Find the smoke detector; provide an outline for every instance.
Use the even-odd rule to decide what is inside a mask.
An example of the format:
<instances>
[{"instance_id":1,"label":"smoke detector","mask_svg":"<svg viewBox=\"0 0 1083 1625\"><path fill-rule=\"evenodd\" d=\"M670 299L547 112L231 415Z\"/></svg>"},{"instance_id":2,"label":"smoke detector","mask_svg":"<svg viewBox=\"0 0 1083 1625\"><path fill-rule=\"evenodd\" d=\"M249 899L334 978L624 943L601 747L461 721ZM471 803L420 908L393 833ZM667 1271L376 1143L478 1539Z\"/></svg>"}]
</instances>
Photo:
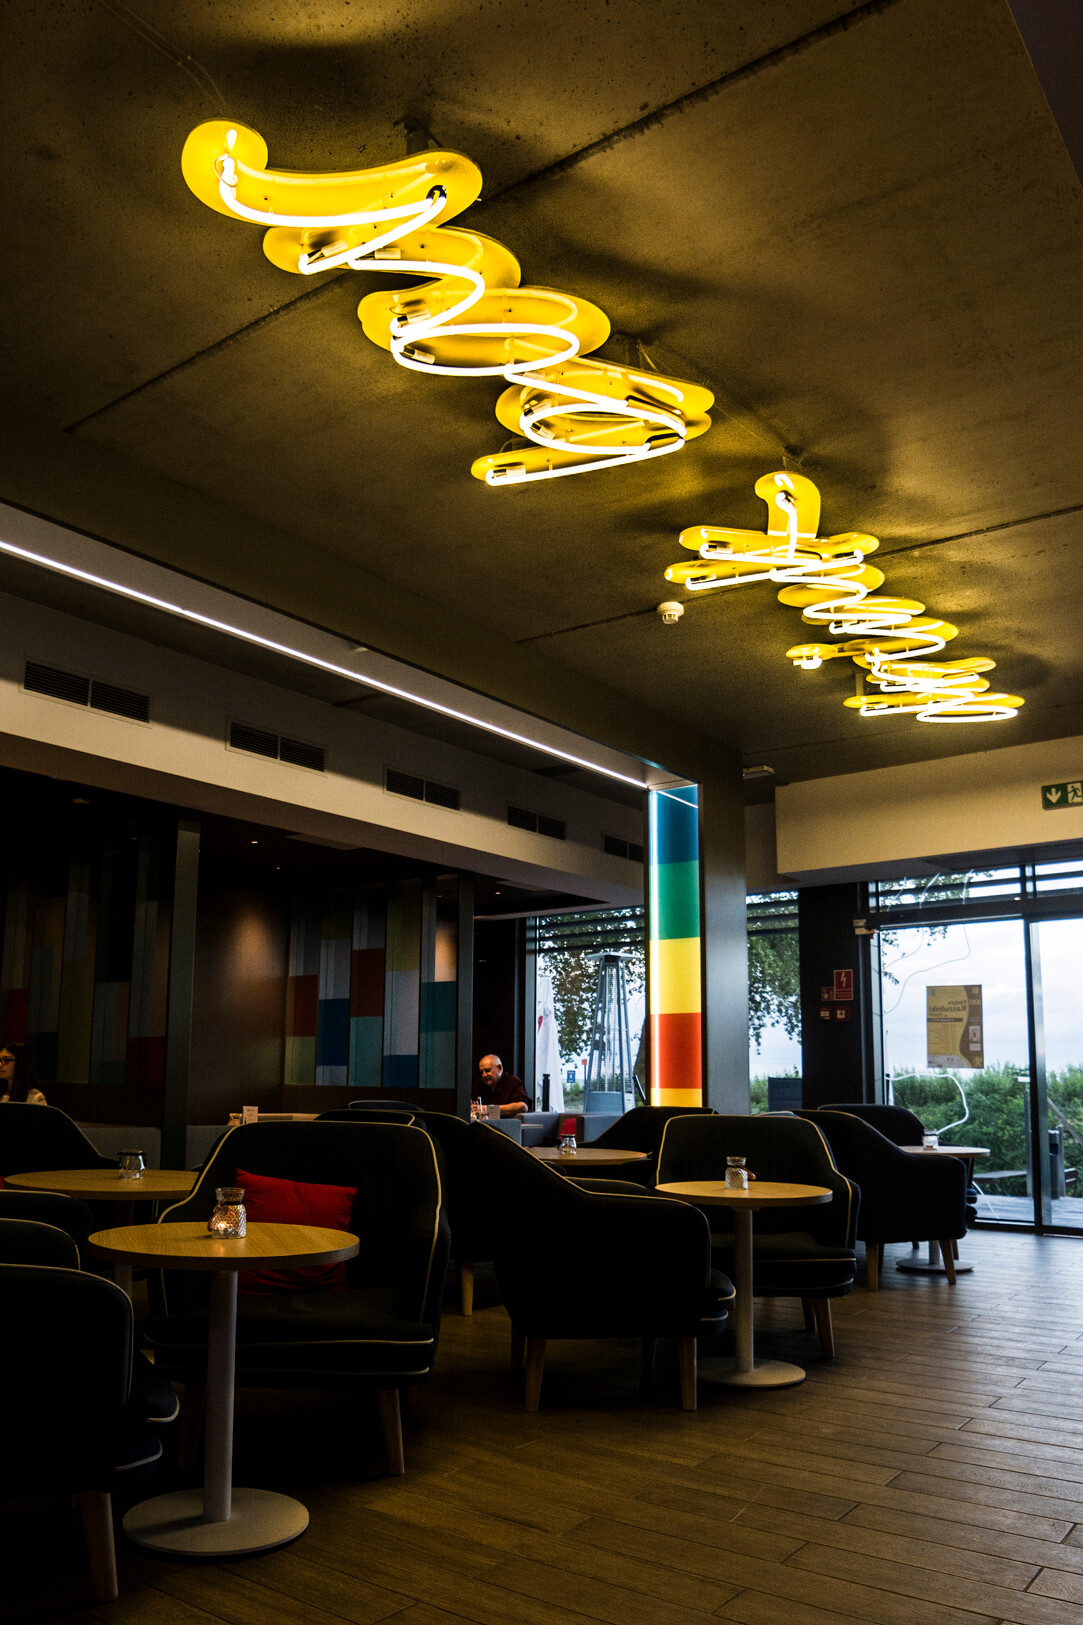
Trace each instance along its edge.
<instances>
[{"instance_id":1,"label":"smoke detector","mask_svg":"<svg viewBox=\"0 0 1083 1625\"><path fill-rule=\"evenodd\" d=\"M664 625L675 625L685 613L683 604L673 600L660 603L657 607L657 613L661 618Z\"/></svg>"}]
</instances>

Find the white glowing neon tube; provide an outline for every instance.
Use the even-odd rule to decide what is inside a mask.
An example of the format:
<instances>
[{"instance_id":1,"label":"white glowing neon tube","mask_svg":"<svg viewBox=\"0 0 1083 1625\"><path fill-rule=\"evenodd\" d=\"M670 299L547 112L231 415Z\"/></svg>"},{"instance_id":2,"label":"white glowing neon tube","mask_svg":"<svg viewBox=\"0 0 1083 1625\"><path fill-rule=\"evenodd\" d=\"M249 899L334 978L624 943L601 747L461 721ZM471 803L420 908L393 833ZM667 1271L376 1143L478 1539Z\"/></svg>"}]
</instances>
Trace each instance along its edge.
<instances>
[{"instance_id":1,"label":"white glowing neon tube","mask_svg":"<svg viewBox=\"0 0 1083 1625\"><path fill-rule=\"evenodd\" d=\"M848 640L842 645L808 644L792 647L787 655L799 669L814 671L834 657L852 658L880 693L845 700L844 704L866 717L913 713L922 722L998 721L1016 715L1023 702L1018 696L988 693L989 683L980 673L996 664L985 657L939 664L932 660L958 632L952 624L929 616L918 601L876 595L885 578L879 569L866 563L865 556L879 545L874 537L852 533L819 539L820 493L808 477L780 472L760 477L755 489L770 511L767 533L703 526L683 530L680 541L702 559L703 571L690 564L672 565L665 579L682 582L690 592L732 589L769 579L780 586L779 600L800 608L805 623L824 625L831 634ZM776 509L785 517L782 529L770 527ZM840 551L847 542L853 543L851 552Z\"/></svg>"}]
</instances>

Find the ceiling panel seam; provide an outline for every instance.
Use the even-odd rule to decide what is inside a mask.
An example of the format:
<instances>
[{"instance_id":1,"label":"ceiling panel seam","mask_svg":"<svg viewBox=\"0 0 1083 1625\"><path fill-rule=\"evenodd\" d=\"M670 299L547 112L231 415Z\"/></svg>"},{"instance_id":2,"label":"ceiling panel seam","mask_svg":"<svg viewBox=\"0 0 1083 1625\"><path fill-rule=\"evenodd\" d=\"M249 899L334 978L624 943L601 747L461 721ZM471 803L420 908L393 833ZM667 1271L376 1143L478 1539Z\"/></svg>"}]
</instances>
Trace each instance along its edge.
<instances>
[{"instance_id":1,"label":"ceiling panel seam","mask_svg":"<svg viewBox=\"0 0 1083 1625\"><path fill-rule=\"evenodd\" d=\"M885 555L895 556L902 553L940 546L977 538L1058 518L1071 516L1083 512L1083 502L1007 520L973 530L942 537L905 543L884 550Z\"/></svg>"},{"instance_id":2,"label":"ceiling panel seam","mask_svg":"<svg viewBox=\"0 0 1083 1625\"><path fill-rule=\"evenodd\" d=\"M904 0L866 0L866 2L741 66L727 71L716 79L692 90L580 149L491 193L483 193L478 208L483 210L485 203L540 183L559 178L593 158L668 122L671 118L709 101L729 88L760 76L866 21L873 19L901 4Z\"/></svg>"}]
</instances>

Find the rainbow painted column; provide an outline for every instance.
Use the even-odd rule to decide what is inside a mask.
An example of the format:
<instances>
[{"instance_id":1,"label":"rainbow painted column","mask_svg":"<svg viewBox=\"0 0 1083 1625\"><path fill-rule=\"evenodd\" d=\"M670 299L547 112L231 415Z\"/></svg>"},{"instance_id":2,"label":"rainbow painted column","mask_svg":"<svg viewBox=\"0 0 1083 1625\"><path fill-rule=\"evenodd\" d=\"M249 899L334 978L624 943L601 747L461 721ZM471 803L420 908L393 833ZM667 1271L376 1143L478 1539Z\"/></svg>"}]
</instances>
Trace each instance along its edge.
<instances>
[{"instance_id":1,"label":"rainbow painted column","mask_svg":"<svg viewBox=\"0 0 1083 1625\"><path fill-rule=\"evenodd\" d=\"M695 785L648 793L648 855L649 1005L651 1041L651 1102L657 1105L691 1106L703 1104L702 1056L700 894L698 789Z\"/></svg>"}]
</instances>

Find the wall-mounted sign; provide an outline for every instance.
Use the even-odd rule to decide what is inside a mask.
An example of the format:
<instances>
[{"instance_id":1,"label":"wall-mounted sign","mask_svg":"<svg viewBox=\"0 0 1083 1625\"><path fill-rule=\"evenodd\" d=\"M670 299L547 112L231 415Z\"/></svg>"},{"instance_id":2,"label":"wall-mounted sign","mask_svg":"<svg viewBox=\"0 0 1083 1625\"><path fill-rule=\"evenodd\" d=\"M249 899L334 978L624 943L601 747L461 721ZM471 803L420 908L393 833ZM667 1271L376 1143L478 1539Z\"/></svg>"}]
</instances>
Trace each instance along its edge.
<instances>
[{"instance_id":1,"label":"wall-mounted sign","mask_svg":"<svg viewBox=\"0 0 1083 1625\"><path fill-rule=\"evenodd\" d=\"M983 1038L982 987L977 984L950 986L926 986L927 1019L927 1065L932 1068L980 1068L984 1065Z\"/></svg>"},{"instance_id":2,"label":"wall-mounted sign","mask_svg":"<svg viewBox=\"0 0 1083 1625\"><path fill-rule=\"evenodd\" d=\"M1083 808L1083 781L1067 781L1041 786L1041 803L1043 810L1057 810L1068 807Z\"/></svg>"},{"instance_id":3,"label":"wall-mounted sign","mask_svg":"<svg viewBox=\"0 0 1083 1625\"><path fill-rule=\"evenodd\" d=\"M854 997L853 979L854 973L852 969L836 969L833 973L833 996L835 1002L852 1002Z\"/></svg>"}]
</instances>

